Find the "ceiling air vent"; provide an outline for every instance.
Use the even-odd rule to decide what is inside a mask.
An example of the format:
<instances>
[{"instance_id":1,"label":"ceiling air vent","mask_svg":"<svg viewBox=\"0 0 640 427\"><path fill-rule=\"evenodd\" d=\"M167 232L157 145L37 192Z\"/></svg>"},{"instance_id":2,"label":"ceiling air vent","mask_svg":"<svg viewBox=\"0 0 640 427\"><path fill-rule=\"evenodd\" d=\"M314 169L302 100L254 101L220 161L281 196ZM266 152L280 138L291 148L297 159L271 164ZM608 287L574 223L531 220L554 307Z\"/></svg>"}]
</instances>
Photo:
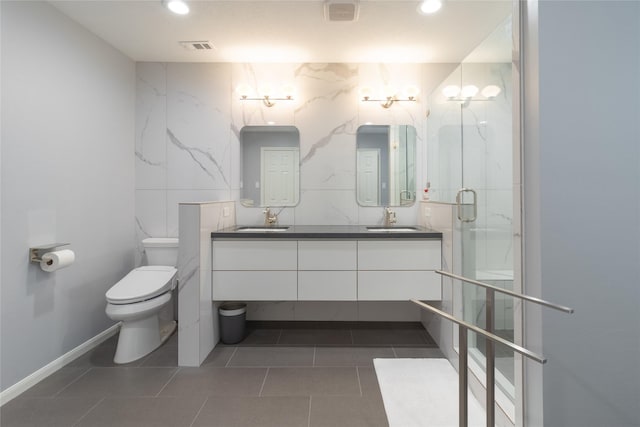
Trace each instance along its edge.
<instances>
[{"instance_id":1,"label":"ceiling air vent","mask_svg":"<svg viewBox=\"0 0 640 427\"><path fill-rule=\"evenodd\" d=\"M339 0L328 0L324 5L325 20L335 22L347 22L356 21L358 17L359 6L357 1Z\"/></svg>"},{"instance_id":2,"label":"ceiling air vent","mask_svg":"<svg viewBox=\"0 0 640 427\"><path fill-rule=\"evenodd\" d=\"M178 42L184 49L189 50L214 50L215 46L209 41L181 41L179 42Z\"/></svg>"}]
</instances>

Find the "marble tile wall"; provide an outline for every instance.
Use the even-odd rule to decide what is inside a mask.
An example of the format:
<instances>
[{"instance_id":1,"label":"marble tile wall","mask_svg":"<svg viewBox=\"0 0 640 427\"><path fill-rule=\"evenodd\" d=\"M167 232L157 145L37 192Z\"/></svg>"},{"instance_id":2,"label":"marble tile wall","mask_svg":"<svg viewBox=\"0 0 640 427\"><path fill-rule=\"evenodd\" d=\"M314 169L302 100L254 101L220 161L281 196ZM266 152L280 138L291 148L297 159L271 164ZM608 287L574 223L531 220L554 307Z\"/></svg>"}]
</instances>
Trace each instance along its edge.
<instances>
[{"instance_id":1,"label":"marble tile wall","mask_svg":"<svg viewBox=\"0 0 640 427\"><path fill-rule=\"evenodd\" d=\"M427 137L429 141L429 179L432 184L432 199L445 202L454 202L457 190L463 186L475 189L478 195L478 218L470 229L469 239L474 240L476 270L483 272L505 272L513 270L512 230L513 226L513 198L512 95L511 65L496 63L466 63L459 67L438 86L430 99L430 112L427 128ZM492 101L473 101L460 108L460 103L448 101L440 93L443 87L452 84L461 86L473 84L481 88L491 83L501 87L501 93Z\"/></svg>"},{"instance_id":2,"label":"marble tile wall","mask_svg":"<svg viewBox=\"0 0 640 427\"><path fill-rule=\"evenodd\" d=\"M266 64L226 63L137 63L136 142L136 230L138 242L147 236L178 237L178 203L228 200L236 202L235 218L237 224L255 225L263 221L261 208L245 208L238 203L240 196L240 150L239 133L244 125L295 125L300 133L300 201L297 206L283 209L279 214L280 224L382 224L383 207L359 207L355 198L356 130L362 124L411 124L417 129L417 182L420 189L425 180L426 151L425 142L426 95L456 66L451 64L398 64L394 65L330 63ZM400 304L374 303L287 303L250 304L248 318L289 320L420 320L417 308ZM419 89L418 102L400 102L385 110L376 102L364 103L359 100L359 87L368 86L375 90L389 84L401 90L409 84ZM279 102L269 109L259 101L241 101L234 89L244 83L255 90L268 83L276 88L288 83L295 87L295 101ZM399 224L416 224L419 204L396 209ZM137 264L143 263L142 248L138 247Z\"/></svg>"},{"instance_id":3,"label":"marble tile wall","mask_svg":"<svg viewBox=\"0 0 640 427\"><path fill-rule=\"evenodd\" d=\"M212 259L210 239L211 232L234 225L235 213L235 206L233 202L208 202L204 203L179 203L180 219L179 223L180 237L180 247L177 264L179 289L178 304L179 351L178 362L180 366L199 366L218 341L219 335L218 326L217 305L212 303L211 286L211 265Z\"/></svg>"},{"instance_id":4,"label":"marble tile wall","mask_svg":"<svg viewBox=\"0 0 640 427\"><path fill-rule=\"evenodd\" d=\"M138 240L150 236L178 236L178 203L214 200L239 200L240 191L239 160L239 131L245 125L294 125L299 129L301 138L300 203L295 207L283 209L279 217L282 224L373 224L382 222L382 208L359 207L355 197L355 141L357 128L364 124L411 124L416 128L418 164L416 181L420 188L425 180L425 137L426 95L453 67L449 64L319 64L137 63L136 142L136 218ZM401 90L408 85L415 85L420 91L417 102L397 103L387 110L374 102L364 103L359 100L359 87L368 86L376 89L389 84ZM270 109L258 101L241 101L234 90L242 82L255 89L267 83L276 87L291 83L295 88L295 101L279 102ZM236 211L238 224L259 224L262 220L260 208L246 208L238 204ZM416 223L417 205L397 209L399 223Z\"/></svg>"}]
</instances>

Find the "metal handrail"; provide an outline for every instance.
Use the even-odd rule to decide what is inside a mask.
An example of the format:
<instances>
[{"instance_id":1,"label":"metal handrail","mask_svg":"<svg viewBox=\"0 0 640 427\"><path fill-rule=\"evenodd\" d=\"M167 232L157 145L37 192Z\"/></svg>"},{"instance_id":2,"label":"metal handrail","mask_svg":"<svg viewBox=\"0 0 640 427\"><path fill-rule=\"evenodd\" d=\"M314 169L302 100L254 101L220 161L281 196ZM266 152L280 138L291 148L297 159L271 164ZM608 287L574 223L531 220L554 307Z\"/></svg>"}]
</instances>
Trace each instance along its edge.
<instances>
[{"instance_id":1,"label":"metal handrail","mask_svg":"<svg viewBox=\"0 0 640 427\"><path fill-rule=\"evenodd\" d=\"M546 363L546 358L531 351L493 334L494 320L495 292L498 292L571 314L575 310L537 298L521 294L441 270L436 270L436 273L479 286L483 287L487 290L486 295L486 316L485 329L464 321L460 320L449 314L417 300L410 300L414 303L427 310L455 323L460 326L458 339L459 353L459 426L466 427L468 422L467 372L468 362L468 354L467 331L471 330L487 338L485 348L486 370L486 426L495 426L495 355L494 342L497 342L541 364Z\"/></svg>"},{"instance_id":2,"label":"metal handrail","mask_svg":"<svg viewBox=\"0 0 640 427\"><path fill-rule=\"evenodd\" d=\"M541 299L518 293L481 282L441 270L436 270L435 272L441 275L443 275L462 281L489 289L521 299L561 311L571 314L574 310L568 307L552 303Z\"/></svg>"},{"instance_id":3,"label":"metal handrail","mask_svg":"<svg viewBox=\"0 0 640 427\"><path fill-rule=\"evenodd\" d=\"M535 353L525 348L512 343L505 339L494 334L487 332L483 329L475 325L456 318L421 301L413 299L410 301L420 306L465 328L473 331L495 342L502 344L519 353L539 363L543 364L547 362L547 359L543 356Z\"/></svg>"}]
</instances>

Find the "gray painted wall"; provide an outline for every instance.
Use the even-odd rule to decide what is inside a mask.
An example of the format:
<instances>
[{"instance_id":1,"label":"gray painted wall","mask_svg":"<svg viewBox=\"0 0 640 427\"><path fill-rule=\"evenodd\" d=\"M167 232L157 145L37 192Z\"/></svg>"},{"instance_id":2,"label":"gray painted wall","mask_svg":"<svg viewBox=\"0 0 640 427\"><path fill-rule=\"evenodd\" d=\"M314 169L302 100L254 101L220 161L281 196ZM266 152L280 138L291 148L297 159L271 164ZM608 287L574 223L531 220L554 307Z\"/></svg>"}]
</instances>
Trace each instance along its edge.
<instances>
[{"instance_id":1,"label":"gray painted wall","mask_svg":"<svg viewBox=\"0 0 640 427\"><path fill-rule=\"evenodd\" d=\"M524 155L525 292L574 307L576 311L572 317L545 309L528 311L527 345L542 352L550 359L543 369L532 367L528 370L527 419L532 426L565 427L640 426L640 413L637 409L640 393L640 191L640 2L608 1L529 1L525 23L525 132Z\"/></svg>"},{"instance_id":2,"label":"gray painted wall","mask_svg":"<svg viewBox=\"0 0 640 427\"><path fill-rule=\"evenodd\" d=\"M44 2L2 2L1 4L2 168L1 375L1 386L3 390L113 325L104 312L104 292L134 266L134 171L135 67L133 62ZM29 246L59 241L69 242L76 255L76 264L54 273L45 273L35 264L29 263L27 255Z\"/></svg>"}]
</instances>

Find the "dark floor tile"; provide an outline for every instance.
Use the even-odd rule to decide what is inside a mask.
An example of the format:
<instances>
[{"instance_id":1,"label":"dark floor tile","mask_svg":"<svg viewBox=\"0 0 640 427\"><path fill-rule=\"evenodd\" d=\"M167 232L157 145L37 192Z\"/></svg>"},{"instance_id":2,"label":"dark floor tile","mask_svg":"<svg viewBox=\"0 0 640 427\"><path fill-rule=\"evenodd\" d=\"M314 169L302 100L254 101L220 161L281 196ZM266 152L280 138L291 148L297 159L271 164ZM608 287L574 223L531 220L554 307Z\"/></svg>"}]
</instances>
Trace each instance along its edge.
<instances>
[{"instance_id":1,"label":"dark floor tile","mask_svg":"<svg viewBox=\"0 0 640 427\"><path fill-rule=\"evenodd\" d=\"M132 398L107 398L103 400L86 415L80 421L76 426L97 427L161 427L190 426L206 399L204 396L187 396L189 397Z\"/></svg>"},{"instance_id":2,"label":"dark floor tile","mask_svg":"<svg viewBox=\"0 0 640 427\"><path fill-rule=\"evenodd\" d=\"M387 418L382 401L378 399L356 396L313 396L311 401L310 422L310 427L367 427L388 426Z\"/></svg>"},{"instance_id":3,"label":"dark floor tile","mask_svg":"<svg viewBox=\"0 0 640 427\"><path fill-rule=\"evenodd\" d=\"M244 427L295 427L308 426L309 408L309 397L221 397L217 398L209 398L192 426L197 427L229 427L233 426Z\"/></svg>"},{"instance_id":4,"label":"dark floor tile","mask_svg":"<svg viewBox=\"0 0 640 427\"><path fill-rule=\"evenodd\" d=\"M98 347L116 347L119 337L119 333L116 333L98 345Z\"/></svg>"},{"instance_id":5,"label":"dark floor tile","mask_svg":"<svg viewBox=\"0 0 640 427\"><path fill-rule=\"evenodd\" d=\"M375 372L375 368L371 367L357 367L358 374L358 378L360 382L361 395L374 398L382 399L382 397L377 377Z\"/></svg>"},{"instance_id":6,"label":"dark floor tile","mask_svg":"<svg viewBox=\"0 0 640 427\"><path fill-rule=\"evenodd\" d=\"M328 321L298 320L294 321L290 320L288 321L251 321L247 322L247 328L264 329L304 329L308 330L317 329L336 329L347 330L351 329L352 325L364 322L338 321Z\"/></svg>"},{"instance_id":7,"label":"dark floor tile","mask_svg":"<svg viewBox=\"0 0 640 427\"><path fill-rule=\"evenodd\" d=\"M373 366L373 358L395 358L392 347L317 347L315 357L315 366Z\"/></svg>"},{"instance_id":8,"label":"dark floor tile","mask_svg":"<svg viewBox=\"0 0 640 427\"><path fill-rule=\"evenodd\" d=\"M181 368L162 391L160 396L180 396L191 395L214 396L258 396L267 372L267 368L213 368Z\"/></svg>"},{"instance_id":9,"label":"dark floor tile","mask_svg":"<svg viewBox=\"0 0 640 427\"><path fill-rule=\"evenodd\" d=\"M352 343L351 330L331 329L283 329L280 337L278 341L278 345L351 345Z\"/></svg>"},{"instance_id":10,"label":"dark floor tile","mask_svg":"<svg viewBox=\"0 0 640 427\"><path fill-rule=\"evenodd\" d=\"M178 347L171 345L163 345L144 358L140 366L145 367L178 367Z\"/></svg>"},{"instance_id":11,"label":"dark floor tile","mask_svg":"<svg viewBox=\"0 0 640 427\"><path fill-rule=\"evenodd\" d=\"M89 368L71 367L64 367L59 370L35 385L19 396L22 397L52 397L74 381L76 380L89 370Z\"/></svg>"},{"instance_id":12,"label":"dark floor tile","mask_svg":"<svg viewBox=\"0 0 640 427\"><path fill-rule=\"evenodd\" d=\"M239 347L229 362L228 366L256 366L260 367L283 366L313 366L314 348L310 347Z\"/></svg>"},{"instance_id":13,"label":"dark floor tile","mask_svg":"<svg viewBox=\"0 0 640 427\"><path fill-rule=\"evenodd\" d=\"M107 397L125 396L152 397L158 394L175 372L176 368L157 368L153 367L145 368L119 368L93 368L58 394L59 397L84 397L88 396Z\"/></svg>"},{"instance_id":14,"label":"dark floor tile","mask_svg":"<svg viewBox=\"0 0 640 427\"><path fill-rule=\"evenodd\" d=\"M11 401L3 406L0 411L0 425L3 427L53 427L62 426L67 427L71 426L101 400L96 397L72 398L68 399L62 398L24 398L20 397Z\"/></svg>"},{"instance_id":15,"label":"dark floor tile","mask_svg":"<svg viewBox=\"0 0 640 427\"><path fill-rule=\"evenodd\" d=\"M418 330L425 331L424 327L421 322L399 321L395 321L391 322L387 321L362 321L358 322L352 322L351 329L367 330L368 329L379 330L383 329L404 330Z\"/></svg>"},{"instance_id":16,"label":"dark floor tile","mask_svg":"<svg viewBox=\"0 0 640 427\"><path fill-rule=\"evenodd\" d=\"M444 358L444 355L440 349L436 347L394 347L394 350L398 358Z\"/></svg>"},{"instance_id":17,"label":"dark floor tile","mask_svg":"<svg viewBox=\"0 0 640 427\"><path fill-rule=\"evenodd\" d=\"M206 358L201 365L202 368L209 367L225 367L236 350L236 347L222 346L218 345L212 350Z\"/></svg>"},{"instance_id":18,"label":"dark floor tile","mask_svg":"<svg viewBox=\"0 0 640 427\"><path fill-rule=\"evenodd\" d=\"M163 343L163 346L170 347L178 347L178 337L177 328L172 335Z\"/></svg>"},{"instance_id":19,"label":"dark floor tile","mask_svg":"<svg viewBox=\"0 0 640 427\"><path fill-rule=\"evenodd\" d=\"M425 330L413 329L354 329L352 332L355 345L376 345L381 346L385 345L402 346L431 346L435 345L430 337Z\"/></svg>"},{"instance_id":20,"label":"dark floor tile","mask_svg":"<svg viewBox=\"0 0 640 427\"><path fill-rule=\"evenodd\" d=\"M327 368L323 367L313 368L270 368L262 390L262 396L301 396L324 395L360 395L360 388L358 382L356 368L342 367Z\"/></svg>"},{"instance_id":21,"label":"dark floor tile","mask_svg":"<svg viewBox=\"0 0 640 427\"><path fill-rule=\"evenodd\" d=\"M66 365L68 367L83 367L87 368L98 367L137 367L141 365L145 359L144 357L127 364L116 364L113 360L116 350L116 345L105 345L103 344L93 349Z\"/></svg>"},{"instance_id":22,"label":"dark floor tile","mask_svg":"<svg viewBox=\"0 0 640 427\"><path fill-rule=\"evenodd\" d=\"M292 323L291 321L259 321L253 320L251 321L247 321L246 324L247 330L258 329L272 329L279 330L286 327Z\"/></svg>"},{"instance_id":23,"label":"dark floor tile","mask_svg":"<svg viewBox=\"0 0 640 427\"><path fill-rule=\"evenodd\" d=\"M248 329L245 338L240 342L232 345L237 346L243 346L266 345L276 345L278 341L281 331L280 329Z\"/></svg>"}]
</instances>

